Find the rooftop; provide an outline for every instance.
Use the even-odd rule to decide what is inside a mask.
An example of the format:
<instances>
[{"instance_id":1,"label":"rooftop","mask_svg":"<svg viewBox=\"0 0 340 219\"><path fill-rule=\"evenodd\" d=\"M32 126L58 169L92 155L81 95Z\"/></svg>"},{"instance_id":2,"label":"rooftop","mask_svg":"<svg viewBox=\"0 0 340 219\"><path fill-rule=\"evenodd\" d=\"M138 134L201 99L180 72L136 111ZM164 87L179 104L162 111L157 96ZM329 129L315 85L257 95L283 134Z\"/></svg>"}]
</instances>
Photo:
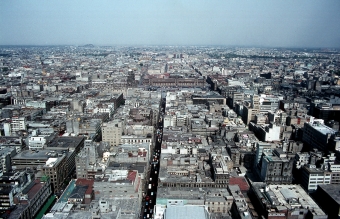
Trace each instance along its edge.
<instances>
[{"instance_id":1,"label":"rooftop","mask_svg":"<svg viewBox=\"0 0 340 219\"><path fill-rule=\"evenodd\" d=\"M323 190L328 193L328 195L332 197L339 205L340 203L340 192L339 185L335 184L319 184L318 187L319 187Z\"/></svg>"},{"instance_id":2,"label":"rooftop","mask_svg":"<svg viewBox=\"0 0 340 219\"><path fill-rule=\"evenodd\" d=\"M186 206L178 206L168 207L165 212L165 219L180 219L187 218L189 214L190 216L190 218L201 219L208 219L209 217L207 211L204 206L184 205Z\"/></svg>"},{"instance_id":3,"label":"rooftop","mask_svg":"<svg viewBox=\"0 0 340 219\"><path fill-rule=\"evenodd\" d=\"M320 132L324 135L326 135L330 133L330 134L334 134L336 133L335 130L334 130L331 128L323 124L317 123L309 123L309 125L313 127L316 130Z\"/></svg>"}]
</instances>

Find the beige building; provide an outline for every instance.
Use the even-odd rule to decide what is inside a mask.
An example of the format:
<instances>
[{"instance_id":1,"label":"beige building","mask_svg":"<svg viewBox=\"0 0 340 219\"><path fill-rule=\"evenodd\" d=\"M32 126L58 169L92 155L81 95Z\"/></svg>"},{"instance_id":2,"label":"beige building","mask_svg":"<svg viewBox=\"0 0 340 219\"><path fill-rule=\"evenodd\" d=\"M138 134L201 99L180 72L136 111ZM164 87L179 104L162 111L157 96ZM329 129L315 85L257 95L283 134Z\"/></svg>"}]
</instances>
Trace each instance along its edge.
<instances>
[{"instance_id":1,"label":"beige building","mask_svg":"<svg viewBox=\"0 0 340 219\"><path fill-rule=\"evenodd\" d=\"M43 173L43 175L51 177L50 178L53 190L56 192L60 189L69 172L67 170L67 159L65 154L64 154L60 157L50 158L46 161L45 165L41 167L41 169Z\"/></svg>"},{"instance_id":2,"label":"beige building","mask_svg":"<svg viewBox=\"0 0 340 219\"><path fill-rule=\"evenodd\" d=\"M124 121L123 121L119 119L116 119L107 123L103 123L102 128L102 141L107 142L111 145L109 146L118 146L121 142L121 138L123 131L125 127Z\"/></svg>"}]
</instances>

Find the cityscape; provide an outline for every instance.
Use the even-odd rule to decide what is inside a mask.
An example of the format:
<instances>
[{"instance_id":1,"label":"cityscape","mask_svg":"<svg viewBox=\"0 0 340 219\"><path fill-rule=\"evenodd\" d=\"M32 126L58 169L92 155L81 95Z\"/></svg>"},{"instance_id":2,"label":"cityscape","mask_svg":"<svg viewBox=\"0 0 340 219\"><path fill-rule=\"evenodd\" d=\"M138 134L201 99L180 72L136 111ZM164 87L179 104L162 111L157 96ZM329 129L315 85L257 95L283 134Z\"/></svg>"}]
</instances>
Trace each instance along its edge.
<instances>
[{"instance_id":1,"label":"cityscape","mask_svg":"<svg viewBox=\"0 0 340 219\"><path fill-rule=\"evenodd\" d=\"M337 11L340 7L340 1L321 2L315 0L299 5L291 1L263 5L212 1L211 5L203 1L145 2L94 2L74 3L32 0L31 5L24 1L0 2L0 7L5 9L0 20L0 54L0 219L149 219L340 219L340 17Z\"/></svg>"}]
</instances>

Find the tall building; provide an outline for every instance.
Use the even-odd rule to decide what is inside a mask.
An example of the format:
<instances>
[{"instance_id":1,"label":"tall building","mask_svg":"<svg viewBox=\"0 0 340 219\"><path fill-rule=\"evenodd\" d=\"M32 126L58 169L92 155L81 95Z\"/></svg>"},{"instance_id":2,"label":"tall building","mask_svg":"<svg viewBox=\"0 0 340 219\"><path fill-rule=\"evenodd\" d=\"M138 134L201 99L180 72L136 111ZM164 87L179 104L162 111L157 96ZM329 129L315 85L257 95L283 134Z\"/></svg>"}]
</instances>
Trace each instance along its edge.
<instances>
[{"instance_id":1,"label":"tall building","mask_svg":"<svg viewBox=\"0 0 340 219\"><path fill-rule=\"evenodd\" d=\"M84 143L84 148L79 152L75 158L76 168L76 173L78 180L79 178L86 179L94 179L98 171L98 170L102 170L102 166L97 166L96 160L97 156L97 148L99 147L99 143L96 143L91 140L85 140Z\"/></svg>"},{"instance_id":2,"label":"tall building","mask_svg":"<svg viewBox=\"0 0 340 219\"><path fill-rule=\"evenodd\" d=\"M301 186L305 188L307 190L305 191L311 192L316 190L318 185L323 184L330 184L331 182L331 173L322 169L318 168L317 169L315 165L306 165L301 168Z\"/></svg>"},{"instance_id":3,"label":"tall building","mask_svg":"<svg viewBox=\"0 0 340 219\"><path fill-rule=\"evenodd\" d=\"M260 99L258 95L252 95L251 98L251 106L254 110L255 109L259 110L260 103Z\"/></svg>"},{"instance_id":4,"label":"tall building","mask_svg":"<svg viewBox=\"0 0 340 219\"><path fill-rule=\"evenodd\" d=\"M252 95L250 101L250 102L245 101L243 108L242 115L242 119L244 122L244 123L248 125L249 123L250 122L255 120L255 117L258 113L259 115L260 110L259 105L260 107L260 99L258 95Z\"/></svg>"},{"instance_id":5,"label":"tall building","mask_svg":"<svg viewBox=\"0 0 340 219\"><path fill-rule=\"evenodd\" d=\"M261 178L262 181L267 183L270 184L291 184L293 179L293 173L292 175L294 160L293 158L282 158L277 156L272 153L263 153L260 164L260 170L259 174Z\"/></svg>"},{"instance_id":6,"label":"tall building","mask_svg":"<svg viewBox=\"0 0 340 219\"><path fill-rule=\"evenodd\" d=\"M311 107L310 111L313 113L311 115L319 119L323 119L326 122L333 120L340 122L340 104L322 103L317 103L313 102L311 103Z\"/></svg>"},{"instance_id":7,"label":"tall building","mask_svg":"<svg viewBox=\"0 0 340 219\"><path fill-rule=\"evenodd\" d=\"M118 146L121 142L121 136L122 136L125 125L124 121L123 121L119 119L115 119L115 120L105 123L103 123L102 128L102 141L107 142L109 142L110 146Z\"/></svg>"},{"instance_id":8,"label":"tall building","mask_svg":"<svg viewBox=\"0 0 340 219\"><path fill-rule=\"evenodd\" d=\"M237 102L242 103L244 100L244 93L242 92L233 92L232 97L232 107L234 110L236 105L234 104Z\"/></svg>"},{"instance_id":9,"label":"tall building","mask_svg":"<svg viewBox=\"0 0 340 219\"><path fill-rule=\"evenodd\" d=\"M340 151L340 138L337 134L336 131L331 128L330 128L319 121L312 121L312 122L304 124L303 135L302 140L306 143L312 148L315 148L322 151L332 150L336 150Z\"/></svg>"},{"instance_id":10,"label":"tall building","mask_svg":"<svg viewBox=\"0 0 340 219\"><path fill-rule=\"evenodd\" d=\"M25 130L27 129L26 124L27 126L26 122L26 118L24 117L12 117L11 127L11 131L13 132Z\"/></svg>"},{"instance_id":11,"label":"tall building","mask_svg":"<svg viewBox=\"0 0 340 219\"><path fill-rule=\"evenodd\" d=\"M67 164L67 159L65 154L61 155L63 156L57 157L49 158L43 166L39 168L42 172L44 176L46 176L50 177L51 182L53 190L55 193L59 191L62 187L65 180L69 174L70 172L68 171Z\"/></svg>"},{"instance_id":12,"label":"tall building","mask_svg":"<svg viewBox=\"0 0 340 219\"><path fill-rule=\"evenodd\" d=\"M263 153L266 152L268 153L273 151L274 147L273 148L272 144L264 142L256 142L256 151L255 162L254 166L257 167L259 164L261 160L262 156Z\"/></svg>"}]
</instances>

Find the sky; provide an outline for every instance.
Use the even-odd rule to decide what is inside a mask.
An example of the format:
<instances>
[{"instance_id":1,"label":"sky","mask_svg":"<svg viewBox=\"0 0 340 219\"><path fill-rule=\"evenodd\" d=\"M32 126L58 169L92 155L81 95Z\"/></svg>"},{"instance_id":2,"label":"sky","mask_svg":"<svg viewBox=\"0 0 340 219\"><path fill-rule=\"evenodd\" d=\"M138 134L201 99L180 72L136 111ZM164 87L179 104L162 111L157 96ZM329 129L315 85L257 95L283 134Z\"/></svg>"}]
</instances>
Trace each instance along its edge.
<instances>
[{"instance_id":1,"label":"sky","mask_svg":"<svg viewBox=\"0 0 340 219\"><path fill-rule=\"evenodd\" d=\"M317 48L324 47L340 48L340 0L200 0L71 0L1 0L0 5L0 45L77 45L92 44L100 46L105 45L214 45L236 46Z\"/></svg>"}]
</instances>

